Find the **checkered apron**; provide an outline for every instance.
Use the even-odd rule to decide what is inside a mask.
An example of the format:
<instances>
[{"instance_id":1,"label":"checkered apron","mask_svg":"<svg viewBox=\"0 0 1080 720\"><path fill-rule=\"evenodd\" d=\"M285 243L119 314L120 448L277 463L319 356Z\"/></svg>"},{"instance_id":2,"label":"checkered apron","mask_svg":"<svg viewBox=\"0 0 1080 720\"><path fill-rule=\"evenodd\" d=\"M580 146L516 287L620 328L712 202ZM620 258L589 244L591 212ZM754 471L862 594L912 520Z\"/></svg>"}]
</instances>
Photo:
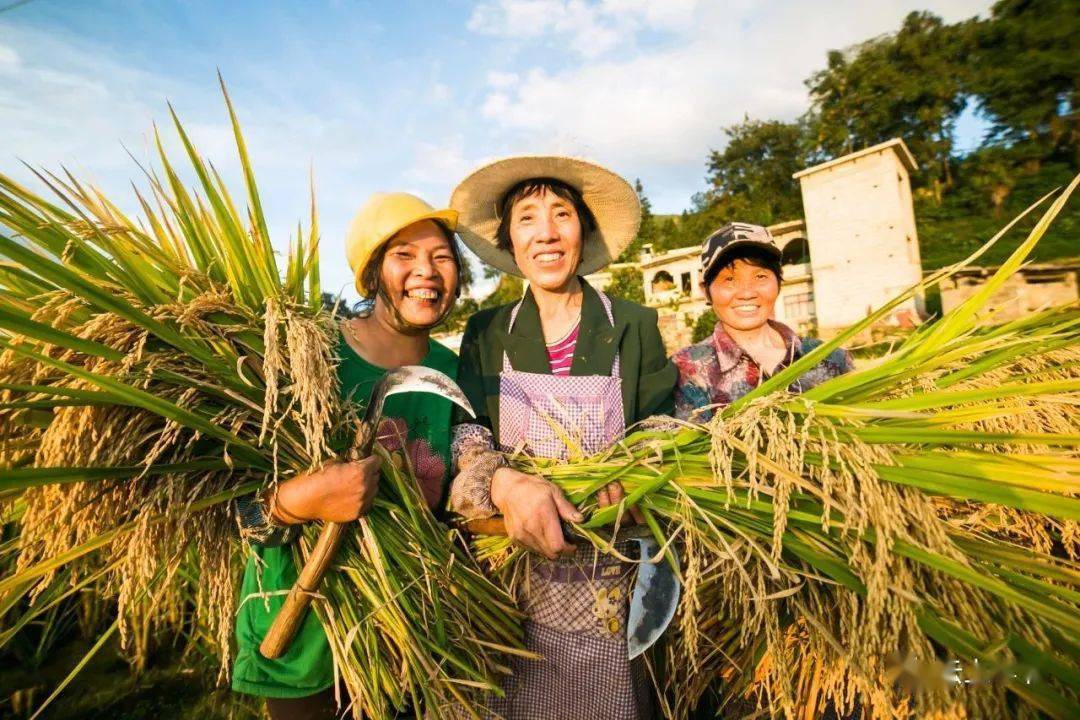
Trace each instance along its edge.
<instances>
[{"instance_id":1,"label":"checkered apron","mask_svg":"<svg viewBox=\"0 0 1080 720\"><path fill-rule=\"evenodd\" d=\"M505 698L491 698L490 710L509 720L636 720L653 717L651 689L642 659L628 660L625 629L635 565L598 552L586 543L580 543L574 556L553 561L531 555L521 600L527 616L525 627L527 648L539 654L543 660L511 659L513 674L504 684ZM533 456L564 459L573 454L593 454L623 437L624 422L619 359L616 355L610 376L559 376L514 371L505 355L500 381L499 443L504 451L524 450ZM610 300L601 292L600 298L609 322L614 324ZM625 556L630 550L628 542L616 549ZM522 303L511 312L511 329Z\"/></svg>"}]
</instances>

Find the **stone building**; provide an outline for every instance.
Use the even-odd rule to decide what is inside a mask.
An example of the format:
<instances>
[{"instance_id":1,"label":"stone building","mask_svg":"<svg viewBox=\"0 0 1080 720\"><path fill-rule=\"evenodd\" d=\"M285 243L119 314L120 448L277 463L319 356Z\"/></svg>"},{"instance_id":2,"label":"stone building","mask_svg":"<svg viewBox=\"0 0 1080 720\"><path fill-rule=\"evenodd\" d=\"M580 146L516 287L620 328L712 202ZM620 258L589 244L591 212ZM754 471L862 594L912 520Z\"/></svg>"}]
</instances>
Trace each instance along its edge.
<instances>
[{"instance_id":1,"label":"stone building","mask_svg":"<svg viewBox=\"0 0 1080 720\"><path fill-rule=\"evenodd\" d=\"M920 282L922 275L909 175L918 165L901 139L895 139L798 172L793 176L800 181L814 288L815 320L819 334L827 336L855 323L905 290ZM898 309L898 313L916 317L923 314L922 299L915 299Z\"/></svg>"},{"instance_id":2,"label":"stone building","mask_svg":"<svg viewBox=\"0 0 1080 720\"><path fill-rule=\"evenodd\" d=\"M988 304L989 311L986 319L999 323L1014 320L1034 312L1076 301L1080 295L1080 262L1067 264L1034 264L1023 267L1009 278L991 297ZM940 285L942 312L948 312L976 293L997 269L996 267L968 267L957 272Z\"/></svg>"}]
</instances>

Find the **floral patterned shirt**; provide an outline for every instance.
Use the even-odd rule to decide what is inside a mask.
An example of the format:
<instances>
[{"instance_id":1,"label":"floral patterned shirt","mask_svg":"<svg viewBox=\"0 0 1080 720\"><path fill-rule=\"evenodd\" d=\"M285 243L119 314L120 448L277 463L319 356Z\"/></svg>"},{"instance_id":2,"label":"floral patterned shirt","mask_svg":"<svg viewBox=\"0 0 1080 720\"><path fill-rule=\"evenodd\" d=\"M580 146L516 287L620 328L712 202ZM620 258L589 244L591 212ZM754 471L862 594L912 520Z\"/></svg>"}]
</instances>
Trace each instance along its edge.
<instances>
[{"instance_id":1,"label":"floral patterned shirt","mask_svg":"<svg viewBox=\"0 0 1080 720\"><path fill-rule=\"evenodd\" d=\"M671 357L679 376L675 391L676 418L707 421L718 407L723 407L746 394L761 383L769 374L725 332L721 323L717 322L714 333L704 341L679 350ZM845 350L839 347L788 387L791 392L801 392L853 369L852 356ZM780 334L790 351L773 372L786 367L822 343L817 339L800 337L786 325L770 320L770 325Z\"/></svg>"}]
</instances>

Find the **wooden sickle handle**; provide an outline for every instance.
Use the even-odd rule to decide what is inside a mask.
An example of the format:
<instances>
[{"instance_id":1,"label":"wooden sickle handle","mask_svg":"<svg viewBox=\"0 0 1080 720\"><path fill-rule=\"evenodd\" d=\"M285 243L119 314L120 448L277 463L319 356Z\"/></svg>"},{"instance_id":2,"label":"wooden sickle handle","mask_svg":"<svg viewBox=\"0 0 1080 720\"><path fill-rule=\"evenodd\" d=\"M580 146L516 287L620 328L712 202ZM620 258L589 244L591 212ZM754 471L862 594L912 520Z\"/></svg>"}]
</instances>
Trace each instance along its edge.
<instances>
[{"instance_id":1,"label":"wooden sickle handle","mask_svg":"<svg viewBox=\"0 0 1080 720\"><path fill-rule=\"evenodd\" d=\"M311 601L332 561L342 540L346 524L328 522L324 526L314 548L260 646L261 655L269 659L277 659L287 650L297 632ZM375 438L382 402L369 403L354 446L347 454L347 461L353 462L369 455Z\"/></svg>"},{"instance_id":2,"label":"wooden sickle handle","mask_svg":"<svg viewBox=\"0 0 1080 720\"><path fill-rule=\"evenodd\" d=\"M261 655L269 659L275 659L284 654L294 638L309 606L313 595L330 565L341 541L346 525L332 522L324 525L316 544L297 581L293 586L260 646Z\"/></svg>"},{"instance_id":3,"label":"wooden sickle handle","mask_svg":"<svg viewBox=\"0 0 1080 720\"><path fill-rule=\"evenodd\" d=\"M476 519L468 521L464 524L465 528L469 533L477 535L499 535L506 536L507 532L503 516L489 517L491 518Z\"/></svg>"}]
</instances>

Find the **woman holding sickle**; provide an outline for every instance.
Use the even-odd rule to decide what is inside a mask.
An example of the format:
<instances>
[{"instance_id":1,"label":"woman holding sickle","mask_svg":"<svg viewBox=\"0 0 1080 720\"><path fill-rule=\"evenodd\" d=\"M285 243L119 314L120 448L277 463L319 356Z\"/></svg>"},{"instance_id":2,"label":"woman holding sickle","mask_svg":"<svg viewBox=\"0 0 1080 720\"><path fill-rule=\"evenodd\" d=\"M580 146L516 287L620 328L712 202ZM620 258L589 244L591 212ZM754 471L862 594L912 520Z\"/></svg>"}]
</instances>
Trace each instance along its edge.
<instances>
[{"instance_id":1,"label":"woman holding sickle","mask_svg":"<svg viewBox=\"0 0 1080 720\"><path fill-rule=\"evenodd\" d=\"M298 573L289 544L298 534L301 524L314 521L347 522L365 514L374 499L379 479L379 459L373 456L358 462L330 463L317 470L288 478L255 498L245 498L237 504L242 535L252 544L246 567L236 625L237 651L232 683L235 691L265 698L270 720L327 720L351 715L347 700L339 705L335 690L333 661L328 639L316 615L309 611L286 654L270 660L258 650ZM361 410L376 383L390 369L404 365L422 365L454 376L457 357L429 335L451 310L458 294L460 259L453 234L458 214L449 209L436 209L411 193L375 193L353 218L346 240L347 257L359 294L371 301L370 312L342 323L337 350L340 392ZM438 509L445 490L450 454L451 400L426 394L405 393L388 398L377 440L388 450L407 454L428 505Z\"/></svg>"},{"instance_id":2,"label":"woman holding sickle","mask_svg":"<svg viewBox=\"0 0 1080 720\"><path fill-rule=\"evenodd\" d=\"M527 279L529 288L518 302L476 313L467 324L461 345L458 381L477 413L477 420L455 425L452 453L457 474L450 487L450 508L469 520L503 514L509 536L532 551L522 600L527 614L526 643L542 660L514 659L503 697L491 699L490 710L511 720L571 718L575 720L644 718L653 716L651 686L641 659L628 661L624 628L634 564L566 541L560 521L581 521L582 516L551 482L507 468L503 454L517 451L551 459L596 452L621 439L627 426L652 415L671 413L676 370L666 357L654 310L606 296L588 285L582 277L609 264L635 237L640 221L640 205L634 189L621 177L593 163L564 157L514 157L476 169L453 191L450 206L459 213L458 232L467 246L492 268ZM614 483L597 494L601 506L620 502L623 488Z\"/></svg>"}]
</instances>

